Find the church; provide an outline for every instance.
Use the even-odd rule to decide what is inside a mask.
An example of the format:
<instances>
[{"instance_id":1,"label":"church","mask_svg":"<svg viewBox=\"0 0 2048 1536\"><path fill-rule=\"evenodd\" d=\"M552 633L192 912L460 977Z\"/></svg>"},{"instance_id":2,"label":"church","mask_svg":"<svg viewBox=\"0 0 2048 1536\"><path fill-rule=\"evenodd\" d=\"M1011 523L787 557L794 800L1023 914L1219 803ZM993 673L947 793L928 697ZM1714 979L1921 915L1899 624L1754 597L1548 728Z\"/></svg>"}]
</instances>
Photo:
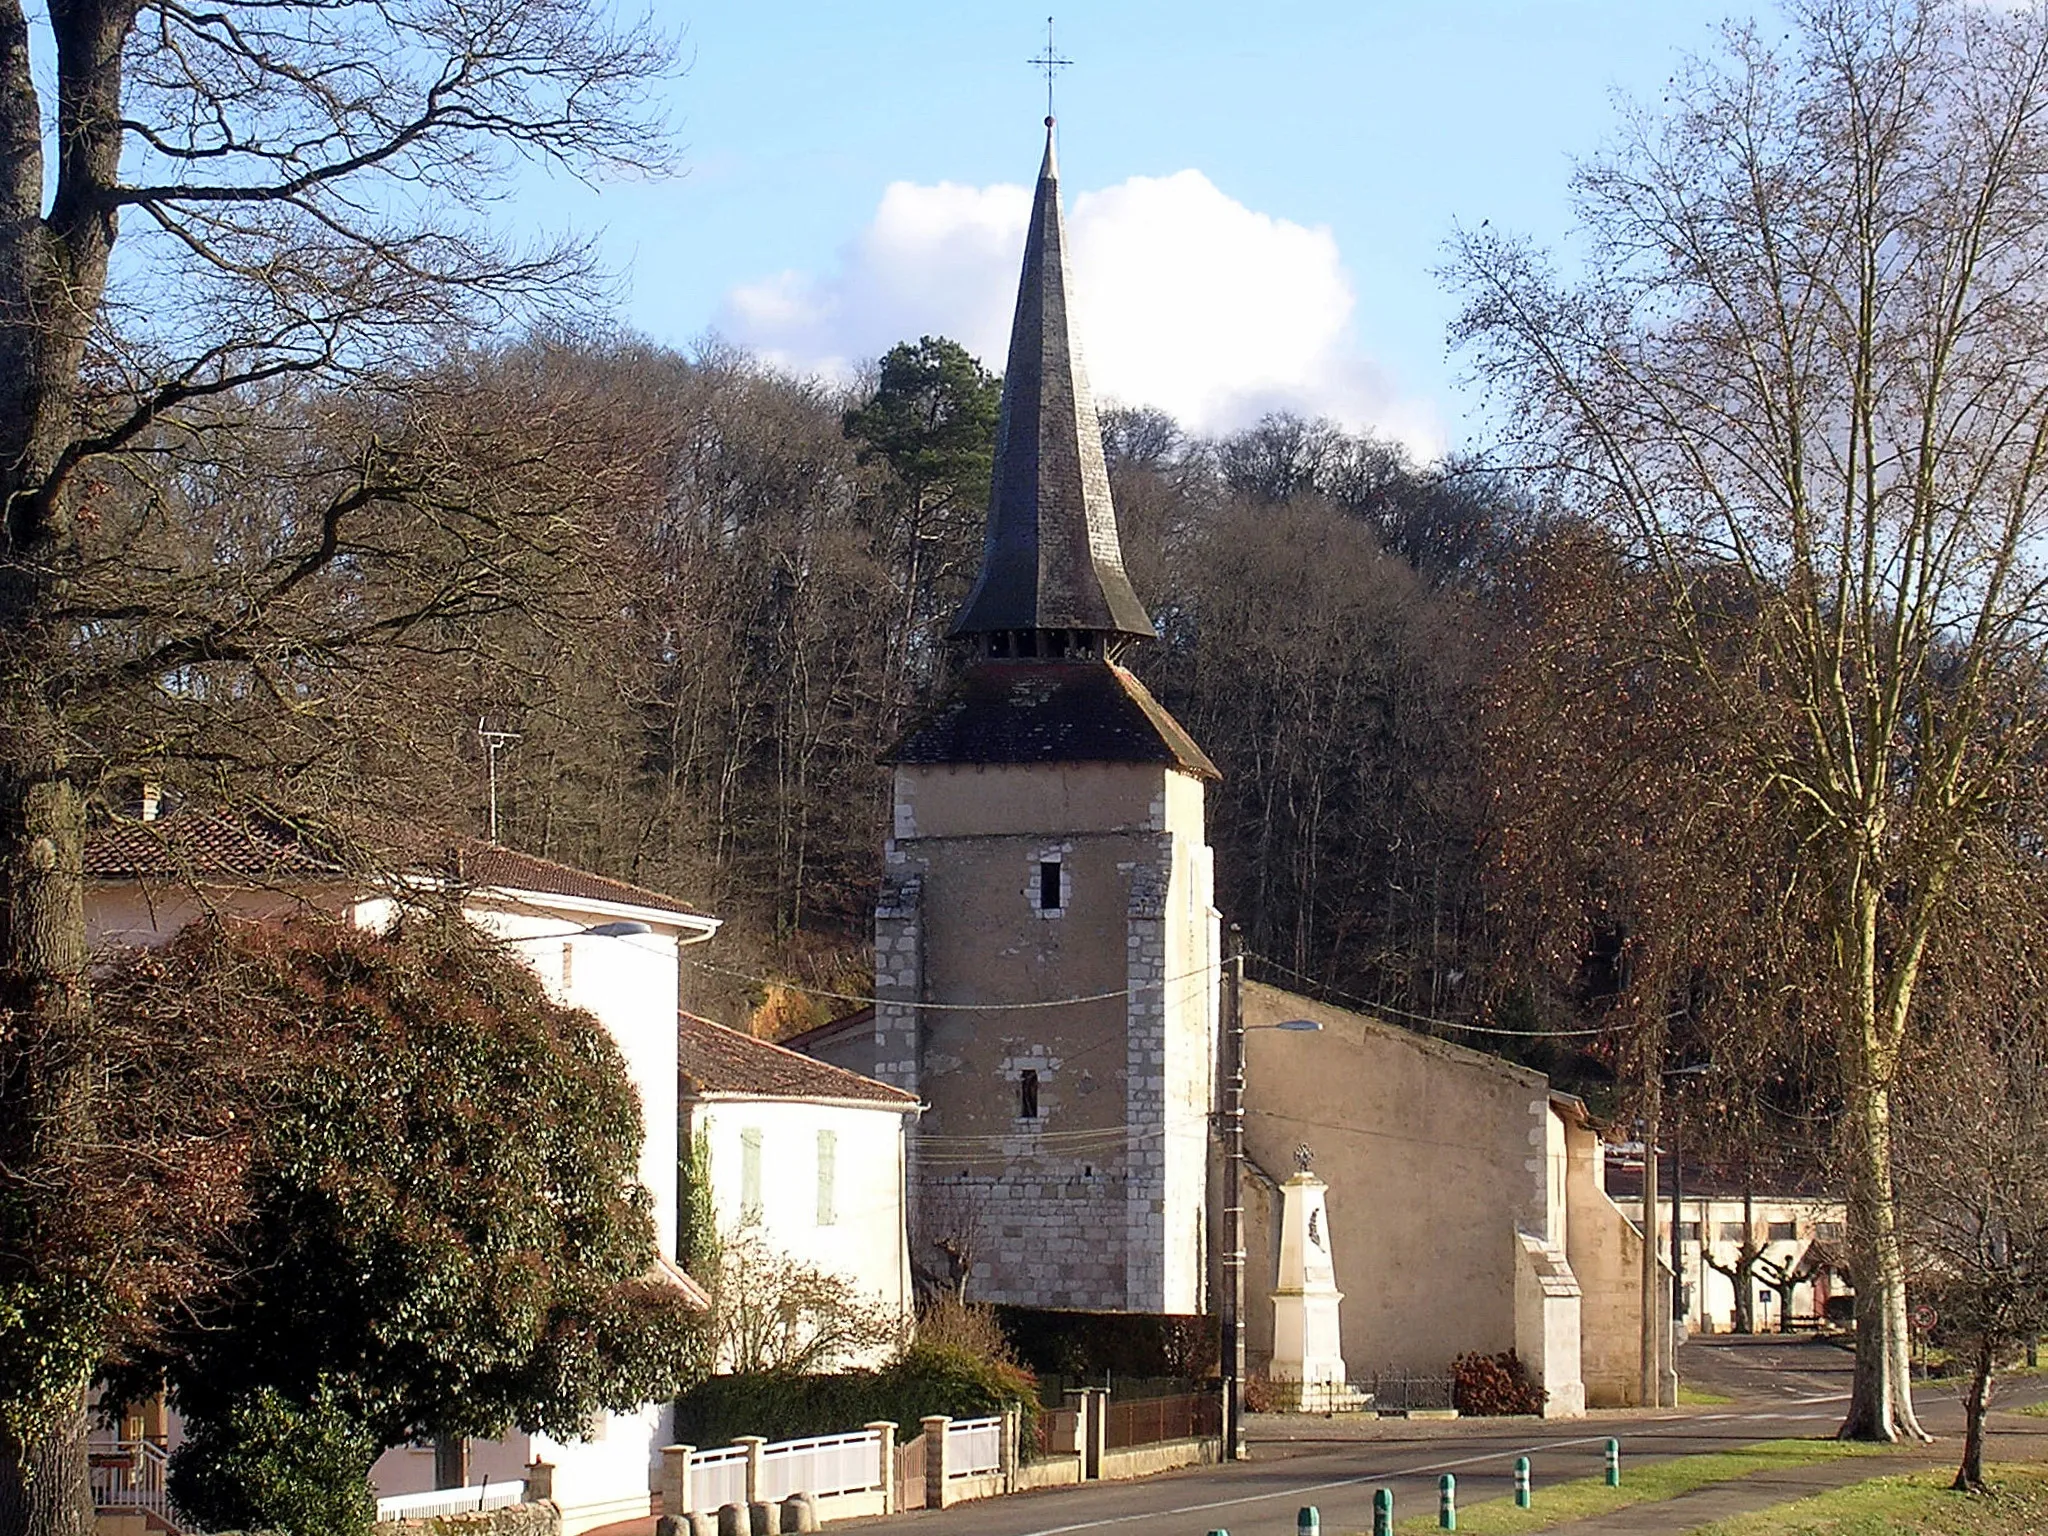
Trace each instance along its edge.
<instances>
[{"instance_id":1,"label":"church","mask_svg":"<svg viewBox=\"0 0 2048 1536\"><path fill-rule=\"evenodd\" d=\"M950 632L966 663L952 695L887 754L893 788L875 930L875 1005L789 1043L918 1096L924 1108L908 1154L913 1265L979 1301L1034 1307L1185 1315L1213 1312L1219 1280L1221 931L1204 809L1217 768L1123 661L1156 632L1125 571L1094 403L1070 321L1067 246L1049 117L1004 376L982 569ZM1300 1142L1316 1143L1338 1283L1351 1291L1341 1333L1354 1381L1382 1368L1445 1371L1455 1353L1516 1350L1558 1414L1634 1398L1641 1354L1640 1237L1600 1190L1598 1136L1537 1073L1272 988L1247 995L1247 1321L1254 1352L1269 1351L1281 1239L1275 1194Z\"/></svg>"}]
</instances>

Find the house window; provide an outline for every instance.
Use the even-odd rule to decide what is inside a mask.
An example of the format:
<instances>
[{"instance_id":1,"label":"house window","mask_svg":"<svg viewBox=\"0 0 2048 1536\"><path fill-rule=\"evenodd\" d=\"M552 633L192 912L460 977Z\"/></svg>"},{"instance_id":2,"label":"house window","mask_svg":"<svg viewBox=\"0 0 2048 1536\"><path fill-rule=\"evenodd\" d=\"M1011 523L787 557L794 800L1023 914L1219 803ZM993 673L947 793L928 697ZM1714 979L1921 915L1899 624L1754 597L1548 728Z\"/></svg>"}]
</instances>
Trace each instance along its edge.
<instances>
[{"instance_id":1,"label":"house window","mask_svg":"<svg viewBox=\"0 0 2048 1536\"><path fill-rule=\"evenodd\" d=\"M1679 1238L1682 1243L1697 1243L1700 1239L1700 1224L1696 1222L1680 1222L1679 1227Z\"/></svg>"},{"instance_id":2,"label":"house window","mask_svg":"<svg viewBox=\"0 0 2048 1536\"><path fill-rule=\"evenodd\" d=\"M574 982L574 947L572 943L563 942L561 954L561 979L562 989L565 996L572 990Z\"/></svg>"},{"instance_id":3,"label":"house window","mask_svg":"<svg viewBox=\"0 0 2048 1536\"><path fill-rule=\"evenodd\" d=\"M1019 1118L1034 1120L1039 1119L1039 1074L1034 1070L1026 1069L1019 1074Z\"/></svg>"},{"instance_id":4,"label":"house window","mask_svg":"<svg viewBox=\"0 0 2048 1536\"><path fill-rule=\"evenodd\" d=\"M759 1128L748 1128L741 1131L741 1217L743 1221L758 1219L762 1212L762 1137Z\"/></svg>"},{"instance_id":5,"label":"house window","mask_svg":"<svg viewBox=\"0 0 2048 1536\"><path fill-rule=\"evenodd\" d=\"M1739 1243L1745 1240L1748 1231L1742 1222L1723 1222L1720 1226L1720 1241L1725 1242L1732 1242Z\"/></svg>"},{"instance_id":6,"label":"house window","mask_svg":"<svg viewBox=\"0 0 2048 1536\"><path fill-rule=\"evenodd\" d=\"M816 1139L817 1169L817 1224L822 1227L836 1224L836 1132L832 1130L819 1130Z\"/></svg>"},{"instance_id":7,"label":"house window","mask_svg":"<svg viewBox=\"0 0 2048 1536\"><path fill-rule=\"evenodd\" d=\"M1773 1241L1793 1241L1797 1239L1797 1224L1791 1220L1768 1223L1768 1240Z\"/></svg>"},{"instance_id":8,"label":"house window","mask_svg":"<svg viewBox=\"0 0 2048 1536\"><path fill-rule=\"evenodd\" d=\"M1817 1224L1816 1235L1820 1240L1838 1241L1844 1238L1845 1234L1844 1224L1839 1222L1824 1221Z\"/></svg>"},{"instance_id":9,"label":"house window","mask_svg":"<svg viewBox=\"0 0 2048 1536\"><path fill-rule=\"evenodd\" d=\"M1041 912L1054 912L1062 909L1062 866L1059 860L1040 860L1038 868L1036 899L1038 908Z\"/></svg>"}]
</instances>

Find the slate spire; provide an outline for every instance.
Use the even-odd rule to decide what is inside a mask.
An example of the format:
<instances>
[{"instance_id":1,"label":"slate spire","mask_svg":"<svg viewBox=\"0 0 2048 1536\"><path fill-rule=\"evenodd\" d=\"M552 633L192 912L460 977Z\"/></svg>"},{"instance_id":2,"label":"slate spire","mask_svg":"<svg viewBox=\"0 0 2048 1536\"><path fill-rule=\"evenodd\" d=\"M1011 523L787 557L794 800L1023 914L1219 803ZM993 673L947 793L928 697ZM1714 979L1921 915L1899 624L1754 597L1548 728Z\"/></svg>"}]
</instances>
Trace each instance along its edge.
<instances>
[{"instance_id":1,"label":"slate spire","mask_svg":"<svg viewBox=\"0 0 2048 1536\"><path fill-rule=\"evenodd\" d=\"M1069 324L1066 237L1059 197L1051 118L1030 221L1004 381L982 570L950 633L957 638L980 637L989 656L1106 655L1121 640L1151 638L1155 632L1123 566L1094 402Z\"/></svg>"}]
</instances>

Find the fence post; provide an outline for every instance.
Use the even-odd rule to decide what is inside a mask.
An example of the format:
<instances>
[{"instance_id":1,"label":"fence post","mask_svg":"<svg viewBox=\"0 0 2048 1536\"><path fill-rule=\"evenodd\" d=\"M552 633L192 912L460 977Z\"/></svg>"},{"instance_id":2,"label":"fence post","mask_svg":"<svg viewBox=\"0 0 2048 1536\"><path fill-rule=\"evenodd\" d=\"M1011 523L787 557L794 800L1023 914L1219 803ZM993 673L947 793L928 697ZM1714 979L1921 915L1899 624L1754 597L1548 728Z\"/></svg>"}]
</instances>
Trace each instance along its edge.
<instances>
[{"instance_id":1,"label":"fence post","mask_svg":"<svg viewBox=\"0 0 2048 1536\"><path fill-rule=\"evenodd\" d=\"M1107 1412L1109 1405L1109 1388L1089 1388L1087 1390L1091 1406L1086 1475L1097 1480L1102 1477L1106 1450Z\"/></svg>"},{"instance_id":2,"label":"fence post","mask_svg":"<svg viewBox=\"0 0 2048 1536\"><path fill-rule=\"evenodd\" d=\"M1004 1493L1015 1492L1016 1473L1021 1459L1021 1408L1014 1403L1003 1408L1001 1437L999 1452L999 1467Z\"/></svg>"},{"instance_id":3,"label":"fence post","mask_svg":"<svg viewBox=\"0 0 2048 1536\"><path fill-rule=\"evenodd\" d=\"M673 1444L662 1448L661 1489L664 1515L682 1516L691 1510L691 1458L695 1448L686 1444Z\"/></svg>"},{"instance_id":4,"label":"fence post","mask_svg":"<svg viewBox=\"0 0 2048 1536\"><path fill-rule=\"evenodd\" d=\"M877 1437L878 1455L877 1474L878 1484L883 1494L883 1514L896 1514L895 1441L896 1423L888 1419L868 1422L864 1428Z\"/></svg>"},{"instance_id":5,"label":"fence post","mask_svg":"<svg viewBox=\"0 0 2048 1536\"><path fill-rule=\"evenodd\" d=\"M1092 1386L1070 1386L1061 1396L1073 1410L1073 1447L1081 1458L1081 1479L1084 1483L1102 1475L1102 1446L1096 1442L1096 1389Z\"/></svg>"},{"instance_id":6,"label":"fence post","mask_svg":"<svg viewBox=\"0 0 2048 1536\"><path fill-rule=\"evenodd\" d=\"M1393 1536L1393 1494L1391 1489L1383 1487L1376 1490L1373 1497L1373 1536Z\"/></svg>"},{"instance_id":7,"label":"fence post","mask_svg":"<svg viewBox=\"0 0 2048 1536\"><path fill-rule=\"evenodd\" d=\"M1456 1499L1456 1480L1453 1474L1445 1473L1439 1479L1439 1529L1457 1530Z\"/></svg>"},{"instance_id":8,"label":"fence post","mask_svg":"<svg viewBox=\"0 0 2048 1536\"><path fill-rule=\"evenodd\" d=\"M1527 1456L1517 1457L1514 1472L1514 1501L1517 1507L1526 1509L1532 1506L1531 1462Z\"/></svg>"},{"instance_id":9,"label":"fence post","mask_svg":"<svg viewBox=\"0 0 2048 1536\"><path fill-rule=\"evenodd\" d=\"M767 1441L763 1436L739 1436L734 1439L734 1444L745 1447L745 1495L743 1503L750 1506L761 1498L760 1492L763 1466L763 1449Z\"/></svg>"},{"instance_id":10,"label":"fence post","mask_svg":"<svg viewBox=\"0 0 2048 1536\"><path fill-rule=\"evenodd\" d=\"M1617 1487L1621 1485L1620 1441L1614 1437L1606 1440L1605 1455L1605 1484L1610 1487Z\"/></svg>"},{"instance_id":11,"label":"fence post","mask_svg":"<svg viewBox=\"0 0 2048 1536\"><path fill-rule=\"evenodd\" d=\"M527 1503L552 1500L554 1465L545 1461L537 1459L525 1467L525 1496Z\"/></svg>"},{"instance_id":12,"label":"fence post","mask_svg":"<svg viewBox=\"0 0 2048 1536\"><path fill-rule=\"evenodd\" d=\"M943 1509L947 1506L950 1416L934 1415L921 1418L925 1449L926 1504L927 1509Z\"/></svg>"}]
</instances>

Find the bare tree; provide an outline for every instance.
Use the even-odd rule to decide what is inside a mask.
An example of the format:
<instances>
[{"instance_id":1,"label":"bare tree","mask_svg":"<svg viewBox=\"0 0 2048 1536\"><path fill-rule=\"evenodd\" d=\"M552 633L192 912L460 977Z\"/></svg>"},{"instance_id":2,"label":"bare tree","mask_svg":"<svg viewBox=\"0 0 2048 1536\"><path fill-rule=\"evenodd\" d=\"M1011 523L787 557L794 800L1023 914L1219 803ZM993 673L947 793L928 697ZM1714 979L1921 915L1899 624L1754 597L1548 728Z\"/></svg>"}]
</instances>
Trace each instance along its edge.
<instances>
[{"instance_id":1,"label":"bare tree","mask_svg":"<svg viewBox=\"0 0 2048 1536\"><path fill-rule=\"evenodd\" d=\"M638 101L643 82L667 66L666 43L643 27L616 27L587 0L241 3L192 9L174 0L57 0L33 15L17 0L0 0L0 865L0 1092L11 1107L0 1135L0 1284L10 1297L0 1343L12 1362L0 1411L0 1527L68 1536L90 1525L83 1442L84 1386L120 1300L99 1235L71 1218L74 1181L93 1141L101 1079L87 965L80 860L88 803L112 771L95 722L265 700L272 722L311 721L352 696L351 658L383 644L424 654L459 643L459 626L502 602L518 565L562 530L421 472L423 439L402 395L342 402L318 389L342 377L404 376L435 339L589 293L587 252L575 243L529 245L499 236L486 215L513 164L582 175L615 163L657 169L665 134ZM167 515L184 515L224 464L214 445L295 380L304 410L358 411L353 452L310 446L273 496L256 493L269 476L227 476L210 547L183 567L151 556ZM285 410L267 440L277 460L306 435L306 417ZM56 89L45 103L31 49Z\"/></svg>"},{"instance_id":2,"label":"bare tree","mask_svg":"<svg viewBox=\"0 0 2048 1536\"><path fill-rule=\"evenodd\" d=\"M2048 1329L2048 1049L2038 1017L2039 994L1947 1032L1921 1049L1907 1071L1900 1139L1900 1192L1918 1293L1937 1307L1942 1334L1957 1344L1968 1374L1965 1441L1954 1488L1981 1492L1987 1415L1995 1375Z\"/></svg>"},{"instance_id":3,"label":"bare tree","mask_svg":"<svg viewBox=\"0 0 2048 1536\"><path fill-rule=\"evenodd\" d=\"M2048 725L2037 697L2048 457L2048 121L2048 16L1921 0L1814 0L1794 6L1794 33L1781 53L1753 29L1731 28L1721 57L1681 69L1666 112L1628 115L1617 145L1578 174L1588 264L1583 279L1561 281L1527 245L1479 231L1461 239L1456 268L1468 303L1458 329L1511 404L1510 441L1572 504L1605 521L1667 592L1672 618L1643 644L1688 666L1739 726L1740 774L1800 850L1798 879L1828 960L1828 987L1814 998L1833 1023L1844 1087L1851 1246L1859 1296L1855 1386L1843 1433L1864 1439L1919 1435L1908 1384L1905 1276L1892 1181L1892 1092L1918 986L1979 829ZM1756 616L1752 644L1730 655L1699 620L1703 593L1732 587Z\"/></svg>"}]
</instances>

